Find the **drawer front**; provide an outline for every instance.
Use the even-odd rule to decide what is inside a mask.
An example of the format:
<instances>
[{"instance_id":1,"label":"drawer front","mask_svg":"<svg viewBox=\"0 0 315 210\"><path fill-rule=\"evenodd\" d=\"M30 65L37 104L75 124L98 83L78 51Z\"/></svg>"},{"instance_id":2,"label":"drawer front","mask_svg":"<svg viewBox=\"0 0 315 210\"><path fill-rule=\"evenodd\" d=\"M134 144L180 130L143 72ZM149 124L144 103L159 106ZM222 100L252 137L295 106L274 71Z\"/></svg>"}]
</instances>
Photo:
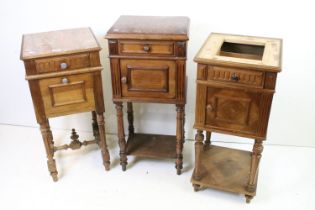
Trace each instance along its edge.
<instances>
[{"instance_id":1,"label":"drawer front","mask_svg":"<svg viewBox=\"0 0 315 210\"><path fill-rule=\"evenodd\" d=\"M93 83L93 74L81 74L69 76L44 79L39 81L40 90L43 98L44 106L47 117L52 117L80 112L94 110L95 104L94 100Z\"/></svg>"},{"instance_id":2,"label":"drawer front","mask_svg":"<svg viewBox=\"0 0 315 210\"><path fill-rule=\"evenodd\" d=\"M174 61L154 60L136 60L122 59L120 62L121 75L122 95L124 97L156 98L160 98L169 99L175 98L176 94L176 64Z\"/></svg>"},{"instance_id":3,"label":"drawer front","mask_svg":"<svg viewBox=\"0 0 315 210\"><path fill-rule=\"evenodd\" d=\"M205 125L220 129L229 131L255 135L257 132L258 127L261 122L260 115L261 104L261 100L262 96L261 93L253 93L241 90L218 88L211 87L207 87L205 94L206 94L206 103L204 104L205 114Z\"/></svg>"},{"instance_id":4,"label":"drawer front","mask_svg":"<svg viewBox=\"0 0 315 210\"><path fill-rule=\"evenodd\" d=\"M84 68L90 67L90 58L89 53L84 53L86 54L81 54L65 56L58 57L52 58L47 58L39 59L35 60L36 69L38 73L44 73L58 71L70 70Z\"/></svg>"},{"instance_id":5,"label":"drawer front","mask_svg":"<svg viewBox=\"0 0 315 210\"><path fill-rule=\"evenodd\" d=\"M215 66L208 66L208 68L207 79L216 81L225 82L243 85L255 87L259 88L263 88L264 74L264 72L247 70L243 70L230 68L226 68Z\"/></svg>"},{"instance_id":6,"label":"drawer front","mask_svg":"<svg viewBox=\"0 0 315 210\"><path fill-rule=\"evenodd\" d=\"M170 56L174 55L174 43L165 41L166 42L158 41L126 41L123 40L119 41L119 54L136 55L134 54L149 55L161 55Z\"/></svg>"}]
</instances>

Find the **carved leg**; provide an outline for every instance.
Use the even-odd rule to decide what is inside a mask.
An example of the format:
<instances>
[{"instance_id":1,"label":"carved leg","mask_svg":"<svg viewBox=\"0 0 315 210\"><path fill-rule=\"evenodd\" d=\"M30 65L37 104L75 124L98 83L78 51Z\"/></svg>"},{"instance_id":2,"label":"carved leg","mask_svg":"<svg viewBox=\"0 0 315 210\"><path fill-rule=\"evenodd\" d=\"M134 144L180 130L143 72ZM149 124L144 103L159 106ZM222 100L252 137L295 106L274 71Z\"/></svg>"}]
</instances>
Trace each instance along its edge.
<instances>
[{"instance_id":1,"label":"carved leg","mask_svg":"<svg viewBox=\"0 0 315 210\"><path fill-rule=\"evenodd\" d=\"M58 181L58 172L56 167L56 163L53 157L54 157L54 145L52 133L50 129L49 123L48 120L45 122L40 124L40 128L41 132L45 147L47 158L48 159L47 162L49 172L55 182Z\"/></svg>"},{"instance_id":2,"label":"carved leg","mask_svg":"<svg viewBox=\"0 0 315 210\"><path fill-rule=\"evenodd\" d=\"M176 105L177 117L176 137L176 164L177 174L179 175L181 174L181 170L183 167L183 157L182 153L184 140L184 105Z\"/></svg>"},{"instance_id":3,"label":"carved leg","mask_svg":"<svg viewBox=\"0 0 315 210\"><path fill-rule=\"evenodd\" d=\"M120 163L122 167L122 170L125 171L126 169L127 163L126 148L126 144L124 131L123 118L123 107L122 102L117 102L116 105L117 116L118 130L118 136L120 151Z\"/></svg>"},{"instance_id":4,"label":"carved leg","mask_svg":"<svg viewBox=\"0 0 315 210\"><path fill-rule=\"evenodd\" d=\"M103 165L104 165L106 170L109 170L110 168L110 156L107 147L106 138L105 129L105 125L103 113L98 113L97 116L97 121L99 133L99 145L101 149L103 161Z\"/></svg>"},{"instance_id":5,"label":"carved leg","mask_svg":"<svg viewBox=\"0 0 315 210\"><path fill-rule=\"evenodd\" d=\"M203 142L204 138L203 131L201 130L197 130L197 133L195 137L195 164L194 175L194 179L199 180L201 179L200 167L201 165L201 159L200 157L203 150Z\"/></svg>"},{"instance_id":6,"label":"carved leg","mask_svg":"<svg viewBox=\"0 0 315 210\"><path fill-rule=\"evenodd\" d=\"M95 138L95 139L99 145L99 132L96 113L95 111L92 111L92 122L93 134Z\"/></svg>"},{"instance_id":7,"label":"carved leg","mask_svg":"<svg viewBox=\"0 0 315 210\"><path fill-rule=\"evenodd\" d=\"M128 128L129 132L129 136L131 136L134 134L134 130L133 119L134 121L133 112L133 104L131 102L127 102L127 113L129 126Z\"/></svg>"},{"instance_id":8,"label":"carved leg","mask_svg":"<svg viewBox=\"0 0 315 210\"><path fill-rule=\"evenodd\" d=\"M207 131L206 132L206 139L204 143L204 150L207 150L210 146L211 142L210 138L211 140L211 132Z\"/></svg>"},{"instance_id":9,"label":"carved leg","mask_svg":"<svg viewBox=\"0 0 315 210\"><path fill-rule=\"evenodd\" d=\"M249 195L245 195L246 201L246 203L250 203L253 197L254 196Z\"/></svg>"},{"instance_id":10,"label":"carved leg","mask_svg":"<svg viewBox=\"0 0 315 210\"><path fill-rule=\"evenodd\" d=\"M251 166L249 178L249 182L247 188L247 189L249 192L253 192L255 191L258 171L259 163L262 155L261 154L263 150L262 140L255 140L255 142L253 148L251 162Z\"/></svg>"}]
</instances>

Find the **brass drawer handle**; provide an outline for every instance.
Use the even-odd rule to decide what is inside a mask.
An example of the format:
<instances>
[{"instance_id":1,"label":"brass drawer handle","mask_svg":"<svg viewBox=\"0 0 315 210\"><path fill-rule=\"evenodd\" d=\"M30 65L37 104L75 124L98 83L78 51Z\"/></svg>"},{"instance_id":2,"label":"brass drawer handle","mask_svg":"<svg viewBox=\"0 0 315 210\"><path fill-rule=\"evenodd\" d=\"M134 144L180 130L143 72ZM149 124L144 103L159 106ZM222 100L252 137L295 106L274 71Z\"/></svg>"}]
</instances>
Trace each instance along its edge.
<instances>
[{"instance_id":1,"label":"brass drawer handle","mask_svg":"<svg viewBox=\"0 0 315 210\"><path fill-rule=\"evenodd\" d=\"M143 47L143 50L147 52L151 51L150 50L150 46L147 45Z\"/></svg>"},{"instance_id":2,"label":"brass drawer handle","mask_svg":"<svg viewBox=\"0 0 315 210\"><path fill-rule=\"evenodd\" d=\"M233 73L231 77L231 80L236 82L239 81L239 77L235 74L237 73Z\"/></svg>"},{"instance_id":3,"label":"brass drawer handle","mask_svg":"<svg viewBox=\"0 0 315 210\"><path fill-rule=\"evenodd\" d=\"M60 68L63 70L67 69L68 67L67 63L63 62L61 63L60 64Z\"/></svg>"},{"instance_id":4,"label":"brass drawer handle","mask_svg":"<svg viewBox=\"0 0 315 210\"><path fill-rule=\"evenodd\" d=\"M127 83L127 78L126 77L122 77L121 80L122 83L125 84Z\"/></svg>"},{"instance_id":5,"label":"brass drawer handle","mask_svg":"<svg viewBox=\"0 0 315 210\"><path fill-rule=\"evenodd\" d=\"M69 82L70 81L66 78L62 78L61 80L62 84L68 84Z\"/></svg>"}]
</instances>

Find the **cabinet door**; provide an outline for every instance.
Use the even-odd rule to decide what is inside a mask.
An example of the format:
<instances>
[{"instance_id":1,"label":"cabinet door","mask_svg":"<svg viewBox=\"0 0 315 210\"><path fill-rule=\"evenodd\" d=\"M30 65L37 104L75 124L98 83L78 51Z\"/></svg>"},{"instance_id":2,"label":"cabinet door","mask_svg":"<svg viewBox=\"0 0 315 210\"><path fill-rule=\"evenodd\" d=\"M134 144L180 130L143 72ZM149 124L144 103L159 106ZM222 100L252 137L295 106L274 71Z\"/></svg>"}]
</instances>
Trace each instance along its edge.
<instances>
[{"instance_id":1,"label":"cabinet door","mask_svg":"<svg viewBox=\"0 0 315 210\"><path fill-rule=\"evenodd\" d=\"M120 62L121 73L122 95L124 97L150 98L163 99L171 99L175 98L176 94L176 64L174 61L162 60L136 60L122 59Z\"/></svg>"},{"instance_id":2,"label":"cabinet door","mask_svg":"<svg viewBox=\"0 0 315 210\"><path fill-rule=\"evenodd\" d=\"M69 114L94 110L95 106L93 89L94 83L93 78L93 74L88 73L86 74L81 74L68 76L43 79L39 81L40 90L43 100L46 116L50 117L54 117Z\"/></svg>"},{"instance_id":3,"label":"cabinet door","mask_svg":"<svg viewBox=\"0 0 315 210\"><path fill-rule=\"evenodd\" d=\"M251 134L255 135L259 124L260 116L261 93L254 92L250 92L239 89L218 88L214 87L207 87L207 92L206 90L207 97L205 105L205 110L206 117L205 122L206 126L209 126L227 131L237 132L245 134Z\"/></svg>"}]
</instances>

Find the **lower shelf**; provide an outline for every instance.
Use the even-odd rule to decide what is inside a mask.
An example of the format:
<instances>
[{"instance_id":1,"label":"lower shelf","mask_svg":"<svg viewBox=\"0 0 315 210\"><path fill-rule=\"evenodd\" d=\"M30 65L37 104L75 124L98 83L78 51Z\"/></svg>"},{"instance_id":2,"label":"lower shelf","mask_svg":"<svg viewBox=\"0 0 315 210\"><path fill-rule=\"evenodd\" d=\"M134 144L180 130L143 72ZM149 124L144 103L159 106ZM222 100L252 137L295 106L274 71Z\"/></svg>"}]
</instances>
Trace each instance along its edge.
<instances>
[{"instance_id":1,"label":"lower shelf","mask_svg":"<svg viewBox=\"0 0 315 210\"><path fill-rule=\"evenodd\" d=\"M257 192L249 192L246 188L248 183L250 170L251 160L251 152L247 151L239 150L216 146L211 145L208 149L202 152L201 157L201 180L195 180L193 176L191 180L192 183L200 186L201 187L206 187L213 188L225 191L237 193L254 196ZM257 179L256 182L257 185Z\"/></svg>"},{"instance_id":2,"label":"lower shelf","mask_svg":"<svg viewBox=\"0 0 315 210\"><path fill-rule=\"evenodd\" d=\"M158 158L176 158L176 136L166 135L144 134L134 134L128 137L126 152L127 150L127 155L131 155L143 157Z\"/></svg>"}]
</instances>

